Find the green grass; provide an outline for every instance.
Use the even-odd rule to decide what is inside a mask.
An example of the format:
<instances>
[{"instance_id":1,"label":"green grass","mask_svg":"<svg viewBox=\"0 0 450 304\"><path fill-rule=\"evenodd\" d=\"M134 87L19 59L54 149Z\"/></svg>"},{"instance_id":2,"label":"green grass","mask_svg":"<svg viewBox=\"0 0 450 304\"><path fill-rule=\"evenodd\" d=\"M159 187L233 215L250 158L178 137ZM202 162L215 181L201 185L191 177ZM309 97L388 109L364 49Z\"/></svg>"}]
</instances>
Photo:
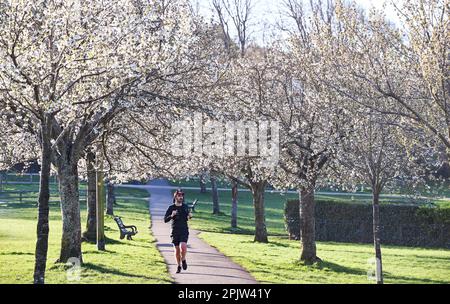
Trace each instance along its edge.
<instances>
[{"instance_id":1,"label":"green grass","mask_svg":"<svg viewBox=\"0 0 450 304\"><path fill-rule=\"evenodd\" d=\"M99 252L94 244L83 243L82 247L84 263L81 273L81 280L73 283L114 283L118 284L135 283L171 283L172 281L167 271L166 265L155 245L155 240L150 234L148 229L150 222L148 211L148 201L141 199L118 199L115 214L121 216L126 224L136 225L139 231L132 241L120 240L117 225L110 216L105 219L106 248L107 252ZM0 204L0 284L9 283L32 283L32 278L34 263L34 255L36 236L36 201L31 202ZM46 279L46 283L72 283L67 280L66 266L54 263L58 258L62 226L59 202L51 202L49 247ZM145 190L121 189L115 195L145 197L149 195ZM86 212L85 203L82 203L82 227L84 228L86 220Z\"/></svg>"},{"instance_id":2,"label":"green grass","mask_svg":"<svg viewBox=\"0 0 450 304\"><path fill-rule=\"evenodd\" d=\"M223 214L218 216L212 215L211 193L201 194L195 190L185 190L186 200L191 203L196 197L199 201L196 207L195 220L190 223L190 227L203 231L218 232L230 232L248 234L254 234L254 212L251 194L250 192L239 192L238 215L238 223L239 229L232 231L230 227L231 197L230 191L219 191L219 198L221 211ZM295 198L295 195L290 194L285 196L275 193L267 193L265 199L266 221L267 228L270 235L286 235L283 217L283 210L286 197Z\"/></svg>"},{"instance_id":3,"label":"green grass","mask_svg":"<svg viewBox=\"0 0 450 304\"><path fill-rule=\"evenodd\" d=\"M266 208L266 222L269 234L269 244L253 243L254 226L252 201L250 192L239 191L238 230L230 230L230 211L231 193L227 191L219 191L222 215L212 216L211 193L200 194L198 190L185 190L188 203L199 198L194 220L190 223L190 227L202 231L199 236L249 271L261 283L369 283L367 273L371 266L367 261L373 257L372 245L318 242L318 254L324 262L311 266L306 266L298 262L299 252L299 242L287 240L283 217L285 199L297 199L297 194L267 193L265 202ZM117 187L116 193L119 206L115 206L115 213L123 217L125 224L135 224L140 232L132 242L119 240L119 233L116 225L110 217L106 219L107 252L98 252L93 244L83 243L84 265L80 283L172 283L163 259L154 244L154 239L148 232L149 218L146 198L149 194L144 190ZM28 201L0 204L0 283L31 283L34 263L35 230L36 220L36 199ZM450 250L429 249L383 246L383 263L386 283L450 283ZM55 201L51 205L50 221L51 225L47 279L47 283L70 283L66 277L66 266L53 263L58 257L61 232L61 220L59 203ZM318 199L325 199L343 203L352 201L350 196L319 196ZM36 185L8 185L9 190L30 189L37 195ZM82 207L82 222L84 228L86 212L84 201ZM123 199L128 197L136 197L136 199ZM360 203L369 203L369 199ZM383 203L391 203L387 199ZM84 189L85 185L79 187Z\"/></svg>"},{"instance_id":4,"label":"green grass","mask_svg":"<svg viewBox=\"0 0 450 304\"><path fill-rule=\"evenodd\" d=\"M143 198L147 198L149 197L149 193L145 190L141 189L137 189L125 187L116 186L114 192L117 198L118 197L130 197Z\"/></svg>"},{"instance_id":5,"label":"green grass","mask_svg":"<svg viewBox=\"0 0 450 304\"><path fill-rule=\"evenodd\" d=\"M290 284L317 283L328 284L355 283L360 284L375 283L368 280L368 271L373 268L369 262L374 254L372 245L322 242L318 242L317 247L318 255L324 261L311 266L306 266L298 262L299 252L299 242L279 237L270 237L270 244L259 244L253 242L253 237L248 235L237 235L220 233L202 232L200 237L249 271L260 283L285 283ZM431 283L450 284L450 250L429 249L382 246L384 277L386 283L405 283L420 284Z\"/></svg>"},{"instance_id":6,"label":"green grass","mask_svg":"<svg viewBox=\"0 0 450 304\"><path fill-rule=\"evenodd\" d=\"M259 282L268 283L371 283L366 276L370 267L368 260L374 256L373 246L365 244L353 244L317 242L318 254L325 262L312 266L305 266L298 262L300 251L298 242L287 240L283 217L284 202L288 199L293 199L297 198L295 194L281 195L277 193L267 193L265 198L266 212L266 221L270 244L259 244L253 242L254 227L252 199L250 192L239 192L238 217L238 229L233 231L230 227L231 195L229 191L219 191L219 198L223 214L219 216L212 215L211 193L201 194L196 190L185 190L187 202L192 202L195 198L199 199L194 220L190 222L190 227L202 231L200 237L249 271ZM405 247L383 246L383 258L385 278L386 283L450 283L450 250L411 248ZM339 203L351 201L345 197L333 197L319 196L319 199L333 200Z\"/></svg>"},{"instance_id":7,"label":"green grass","mask_svg":"<svg viewBox=\"0 0 450 304\"><path fill-rule=\"evenodd\" d=\"M22 196L22 202L32 203L36 202L38 196L39 190L39 184L7 184L3 186L3 191L0 191L0 202L14 201L19 202L20 200L20 196L19 191L23 191ZM147 198L149 193L145 190L136 189L132 189L125 187L120 187L120 185L115 187L115 193L116 197L124 197ZM59 193L57 184L52 183L50 186L50 201L55 202L59 202ZM86 184L83 182L79 184L80 200L85 203L87 189Z\"/></svg>"}]
</instances>

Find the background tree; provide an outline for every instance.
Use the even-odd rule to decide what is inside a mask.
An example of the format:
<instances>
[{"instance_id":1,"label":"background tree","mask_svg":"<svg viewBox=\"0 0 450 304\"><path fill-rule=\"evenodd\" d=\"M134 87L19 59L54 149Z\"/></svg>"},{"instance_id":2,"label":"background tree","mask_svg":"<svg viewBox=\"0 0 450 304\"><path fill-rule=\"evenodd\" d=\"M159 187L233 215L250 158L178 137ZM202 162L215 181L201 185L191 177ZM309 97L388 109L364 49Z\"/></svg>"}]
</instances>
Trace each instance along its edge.
<instances>
[{"instance_id":1,"label":"background tree","mask_svg":"<svg viewBox=\"0 0 450 304\"><path fill-rule=\"evenodd\" d=\"M419 0L406 2L401 5L391 2L397 9L401 26L397 27L388 20L383 13L375 10L365 13L354 3L345 4L338 0L334 25L330 27L322 27L319 35L324 42L319 56L329 61L322 64L323 68L334 73L329 73L321 79L330 88L359 104L386 115L399 115L402 124L423 130L414 137L415 143L423 143L435 146L435 151L449 151L450 143L450 127L449 118L450 104L448 99L449 85L449 34L448 1L428 1ZM370 99L388 99L387 106L381 108L365 102Z\"/></svg>"},{"instance_id":2,"label":"background tree","mask_svg":"<svg viewBox=\"0 0 450 304\"><path fill-rule=\"evenodd\" d=\"M323 75L317 70L323 59L317 54L323 42L318 39L314 41L314 34L319 24L328 25L333 21L334 7L332 2L311 1L308 7L299 1L290 0L285 2L285 13L293 22L293 26L287 25L288 41L280 41L281 45L275 45L272 49L272 76L268 79L273 79L272 94L276 99L271 102L267 102L267 107L264 111L269 118L280 122L280 147L281 151L280 164L281 169L271 179L272 183L283 189L297 189L299 194L300 226L300 233L301 249L300 260L310 264L320 260L317 255L315 236L315 201L314 197L316 189L325 183L328 172L326 168L336 152L336 146L343 135L343 128L346 119L342 112L339 99L323 86L320 79Z\"/></svg>"},{"instance_id":3,"label":"background tree","mask_svg":"<svg viewBox=\"0 0 450 304\"><path fill-rule=\"evenodd\" d=\"M106 214L113 216L114 214L114 206L116 201L115 197L114 188L114 184L109 181L108 181L106 186L107 188L107 205Z\"/></svg>"},{"instance_id":4,"label":"background tree","mask_svg":"<svg viewBox=\"0 0 450 304\"><path fill-rule=\"evenodd\" d=\"M87 219L86 228L82 236L84 240L91 242L95 242L97 233L96 230L96 194L97 190L96 175L95 154L89 149L86 154L86 167L87 175L86 173L87 185L86 203L87 205Z\"/></svg>"},{"instance_id":5,"label":"background tree","mask_svg":"<svg viewBox=\"0 0 450 304\"><path fill-rule=\"evenodd\" d=\"M219 25L222 30L223 41L225 49L229 55L233 56L233 40L230 31L230 22L232 25L232 29L237 36L238 47L240 56L244 58L250 39L250 34L249 30L253 4L252 0L212 0L212 5L219 23Z\"/></svg>"},{"instance_id":6,"label":"background tree","mask_svg":"<svg viewBox=\"0 0 450 304\"><path fill-rule=\"evenodd\" d=\"M213 211L214 216L215 215L219 215L220 213L219 197L218 193L217 180L216 176L213 175L215 174L210 174L210 178L212 191Z\"/></svg>"},{"instance_id":7,"label":"background tree","mask_svg":"<svg viewBox=\"0 0 450 304\"><path fill-rule=\"evenodd\" d=\"M380 205L380 195L382 191L388 188L392 190L407 186L413 188L420 180L424 173L419 171L418 158L425 154L418 149L413 152L407 150L407 146L402 145L401 134L402 130L397 123L399 116L381 115L375 111L353 105L349 113L352 118L350 133L342 143L342 152L337 154L338 169L337 174L339 180L356 185L361 184L368 185L372 191L373 219L373 234L376 264L376 277L378 285L383 283L381 244ZM382 101L376 100L377 105L379 108Z\"/></svg>"},{"instance_id":8,"label":"background tree","mask_svg":"<svg viewBox=\"0 0 450 304\"><path fill-rule=\"evenodd\" d=\"M234 181L232 181L232 190L231 188L232 193L231 212L231 226L233 229L237 229L238 227L237 215L238 205L238 184Z\"/></svg>"}]
</instances>

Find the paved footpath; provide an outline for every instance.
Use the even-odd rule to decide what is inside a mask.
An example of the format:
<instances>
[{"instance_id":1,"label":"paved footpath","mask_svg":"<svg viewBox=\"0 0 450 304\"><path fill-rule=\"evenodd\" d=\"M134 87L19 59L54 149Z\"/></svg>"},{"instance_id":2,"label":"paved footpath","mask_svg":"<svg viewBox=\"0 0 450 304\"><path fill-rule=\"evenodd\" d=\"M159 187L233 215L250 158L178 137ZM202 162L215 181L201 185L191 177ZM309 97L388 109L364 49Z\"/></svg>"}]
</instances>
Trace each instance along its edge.
<instances>
[{"instance_id":1,"label":"paved footpath","mask_svg":"<svg viewBox=\"0 0 450 304\"><path fill-rule=\"evenodd\" d=\"M157 247L163 256L168 266L169 272L177 284L257 284L256 280L246 271L240 266L233 262L217 250L209 245L198 237L199 232L191 229L190 230L187 259L188 265L188 269L176 275L176 264L170 237L170 223L164 223L164 215L169 205L172 204L172 193L166 180L155 180L150 182L148 190L151 196L149 206L152 219L152 231L157 243Z\"/></svg>"}]
</instances>

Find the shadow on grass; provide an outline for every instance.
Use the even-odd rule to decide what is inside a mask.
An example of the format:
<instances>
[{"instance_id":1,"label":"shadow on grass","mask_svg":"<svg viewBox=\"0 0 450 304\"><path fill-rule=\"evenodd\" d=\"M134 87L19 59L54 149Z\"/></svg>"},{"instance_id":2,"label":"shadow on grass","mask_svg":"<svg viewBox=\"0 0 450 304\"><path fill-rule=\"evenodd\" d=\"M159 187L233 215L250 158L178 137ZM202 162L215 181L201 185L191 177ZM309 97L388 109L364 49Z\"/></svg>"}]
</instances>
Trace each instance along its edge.
<instances>
[{"instance_id":1,"label":"shadow on grass","mask_svg":"<svg viewBox=\"0 0 450 304\"><path fill-rule=\"evenodd\" d=\"M0 254L0 255L4 256L11 255L23 255L34 256L34 253L24 252L3 252L1 253Z\"/></svg>"},{"instance_id":2,"label":"shadow on grass","mask_svg":"<svg viewBox=\"0 0 450 304\"><path fill-rule=\"evenodd\" d=\"M293 242L292 244L279 242L275 241L269 239L269 244L279 247L289 248L294 247L290 245L296 245L298 244Z\"/></svg>"},{"instance_id":3,"label":"shadow on grass","mask_svg":"<svg viewBox=\"0 0 450 304\"><path fill-rule=\"evenodd\" d=\"M385 281L390 280L394 282L394 283L398 283L399 280L403 281L405 281L401 283L410 284L423 284L427 283L432 284L447 284L450 282L441 280L436 280L424 278L417 278L402 276L397 275L393 275L387 272L383 272L383 276Z\"/></svg>"},{"instance_id":4,"label":"shadow on grass","mask_svg":"<svg viewBox=\"0 0 450 304\"><path fill-rule=\"evenodd\" d=\"M84 263L82 267L86 269L104 274L109 274L121 276L131 278L152 279L159 280L170 283L172 282L171 280L162 278L143 275L140 275L128 273L121 271L117 269L110 268L99 265L97 265L90 263Z\"/></svg>"},{"instance_id":5,"label":"shadow on grass","mask_svg":"<svg viewBox=\"0 0 450 304\"><path fill-rule=\"evenodd\" d=\"M342 273L354 275L367 275L367 270L362 269L358 268L354 268L341 265L332 262L326 261L322 261L309 266L315 269L324 270L328 270L337 273ZM300 265L305 266L307 266L301 262L296 262Z\"/></svg>"},{"instance_id":6,"label":"shadow on grass","mask_svg":"<svg viewBox=\"0 0 450 304\"><path fill-rule=\"evenodd\" d=\"M83 251L83 255L86 254L114 254L118 253L117 251L113 251L108 249L107 247L104 251L96 250L91 250Z\"/></svg>"},{"instance_id":7,"label":"shadow on grass","mask_svg":"<svg viewBox=\"0 0 450 304\"><path fill-rule=\"evenodd\" d=\"M105 242L106 244L117 245L121 244L125 245L126 243L123 242L118 240L107 237L105 237ZM82 241L83 243L92 244L96 244L96 241L90 241L86 239L83 239Z\"/></svg>"}]
</instances>

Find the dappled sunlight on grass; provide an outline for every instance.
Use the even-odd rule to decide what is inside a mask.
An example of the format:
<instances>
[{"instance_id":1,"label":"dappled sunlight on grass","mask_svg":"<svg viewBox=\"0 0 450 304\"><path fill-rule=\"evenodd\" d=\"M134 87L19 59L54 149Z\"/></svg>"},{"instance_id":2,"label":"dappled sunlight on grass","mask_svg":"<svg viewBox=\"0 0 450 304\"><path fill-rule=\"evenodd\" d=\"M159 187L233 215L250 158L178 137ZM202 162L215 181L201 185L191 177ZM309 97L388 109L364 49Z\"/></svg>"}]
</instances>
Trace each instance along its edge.
<instances>
[{"instance_id":1,"label":"dappled sunlight on grass","mask_svg":"<svg viewBox=\"0 0 450 304\"><path fill-rule=\"evenodd\" d=\"M50 231L46 283L112 283L116 284L139 283L172 283L166 265L155 245L154 239L149 233L150 217L148 211L148 200L142 199L118 199L114 210L115 214L121 216L127 225L136 225L139 231L132 241L120 240L118 227L111 216L105 216L106 252L98 251L95 244L83 243L83 263L80 281L67 281L67 266L60 264L55 264L59 253L61 233L61 216L59 203L52 203L50 213ZM33 274L37 211L35 203L25 202L21 204L17 202L0 206L0 246L0 283L32 283ZM135 195L144 199L148 194L145 190L127 189L127 192L119 192L120 196L130 197ZM86 221L86 204L81 203L82 225L83 231Z\"/></svg>"},{"instance_id":2,"label":"dappled sunlight on grass","mask_svg":"<svg viewBox=\"0 0 450 304\"><path fill-rule=\"evenodd\" d=\"M369 260L374 256L372 245L362 244L330 243L318 242L317 247L318 255L323 261L308 267L299 261L300 249L299 242L279 237L270 237L270 244L253 243L253 236L243 235L222 234L203 232L199 236L248 270L258 281L265 283L352 283L365 284L374 282L368 280L367 274L370 268ZM430 249L384 246L383 251L383 263L386 283L450 283L450 250Z\"/></svg>"}]
</instances>

